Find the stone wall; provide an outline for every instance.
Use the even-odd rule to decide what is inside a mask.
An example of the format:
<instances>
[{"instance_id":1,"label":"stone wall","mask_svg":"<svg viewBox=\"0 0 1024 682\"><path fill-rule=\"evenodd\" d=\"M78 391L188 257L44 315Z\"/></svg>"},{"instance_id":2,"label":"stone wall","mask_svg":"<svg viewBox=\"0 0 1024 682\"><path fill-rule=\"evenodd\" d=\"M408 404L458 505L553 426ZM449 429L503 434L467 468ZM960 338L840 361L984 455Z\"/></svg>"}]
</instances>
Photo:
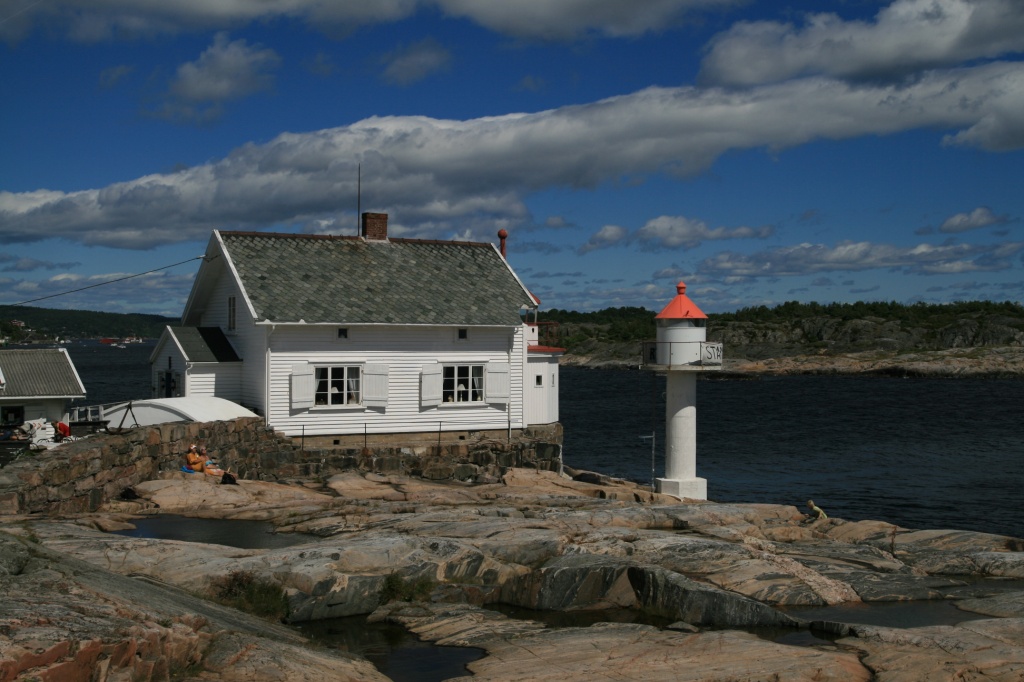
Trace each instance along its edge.
<instances>
[{"instance_id":1,"label":"stone wall","mask_svg":"<svg viewBox=\"0 0 1024 682\"><path fill-rule=\"evenodd\" d=\"M447 440L430 444L393 442L367 443L366 447L345 446L313 447L306 441L284 437L267 428L261 418L247 418L230 421L203 423L174 423L133 429L120 434L97 434L44 451L26 453L0 470L0 514L39 513L65 514L92 511L140 482L159 477L163 472L179 470L190 444L203 444L222 467L243 479L280 480L328 476L343 470L354 469L378 473L418 476L434 480L495 481L510 467L525 467L551 471L561 470L561 425L502 434L503 439L480 433L467 440Z\"/></svg>"}]
</instances>

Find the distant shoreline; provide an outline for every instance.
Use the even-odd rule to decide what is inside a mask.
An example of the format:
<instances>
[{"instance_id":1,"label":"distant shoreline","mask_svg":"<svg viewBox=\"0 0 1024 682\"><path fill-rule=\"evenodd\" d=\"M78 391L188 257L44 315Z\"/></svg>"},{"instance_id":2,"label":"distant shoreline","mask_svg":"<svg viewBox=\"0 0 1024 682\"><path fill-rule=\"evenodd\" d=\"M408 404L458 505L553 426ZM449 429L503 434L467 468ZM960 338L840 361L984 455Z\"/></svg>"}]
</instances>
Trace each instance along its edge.
<instances>
[{"instance_id":1,"label":"distant shoreline","mask_svg":"<svg viewBox=\"0 0 1024 682\"><path fill-rule=\"evenodd\" d=\"M1017 379L1024 378L1024 347L1012 346L963 348L929 351L902 351L878 350L849 353L818 353L762 359L729 358L729 349L726 347L726 359L721 373L707 377L739 379L760 376L824 375L837 376L875 376L929 378L1010 378ZM562 366L617 369L639 369L639 357L632 359L618 358L612 359L568 354L562 357Z\"/></svg>"}]
</instances>

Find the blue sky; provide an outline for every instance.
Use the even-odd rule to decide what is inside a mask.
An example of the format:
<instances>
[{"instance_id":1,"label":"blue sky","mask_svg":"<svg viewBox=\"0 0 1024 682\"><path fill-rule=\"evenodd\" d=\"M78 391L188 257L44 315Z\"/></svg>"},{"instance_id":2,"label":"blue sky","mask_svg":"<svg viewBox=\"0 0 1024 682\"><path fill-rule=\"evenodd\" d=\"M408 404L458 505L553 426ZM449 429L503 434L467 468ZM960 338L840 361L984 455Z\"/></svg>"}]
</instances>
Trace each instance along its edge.
<instances>
[{"instance_id":1,"label":"blue sky","mask_svg":"<svg viewBox=\"0 0 1024 682\"><path fill-rule=\"evenodd\" d=\"M706 313L788 301L896 300L901 302L1024 299L1024 4L1017 0L838 0L827 2L760 0L366 0L362 2L198 0L0 0L0 303L179 316L212 229L356 234L358 171L361 166L362 210L389 213L391 236L496 242L498 228L509 230L509 261L546 308L593 310L611 306L662 307L681 278ZM113 285L93 285L153 270Z\"/></svg>"}]
</instances>

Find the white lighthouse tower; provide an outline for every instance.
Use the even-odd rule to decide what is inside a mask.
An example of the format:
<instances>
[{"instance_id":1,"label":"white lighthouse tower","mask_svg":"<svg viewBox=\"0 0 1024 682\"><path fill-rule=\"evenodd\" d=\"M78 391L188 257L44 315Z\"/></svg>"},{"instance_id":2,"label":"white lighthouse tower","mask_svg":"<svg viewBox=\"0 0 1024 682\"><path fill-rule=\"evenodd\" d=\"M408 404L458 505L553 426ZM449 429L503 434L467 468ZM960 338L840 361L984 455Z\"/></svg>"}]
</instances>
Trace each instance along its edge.
<instances>
[{"instance_id":1,"label":"white lighthouse tower","mask_svg":"<svg viewBox=\"0 0 1024 682\"><path fill-rule=\"evenodd\" d=\"M666 402L666 439L665 452L666 466L665 477L656 479L656 491L682 498L707 499L707 480L696 476L696 376L698 372L720 370L722 366L722 344L706 342L707 316L685 295L686 283L678 282L676 296L656 317L656 343L644 345L645 368L667 374Z\"/></svg>"}]
</instances>

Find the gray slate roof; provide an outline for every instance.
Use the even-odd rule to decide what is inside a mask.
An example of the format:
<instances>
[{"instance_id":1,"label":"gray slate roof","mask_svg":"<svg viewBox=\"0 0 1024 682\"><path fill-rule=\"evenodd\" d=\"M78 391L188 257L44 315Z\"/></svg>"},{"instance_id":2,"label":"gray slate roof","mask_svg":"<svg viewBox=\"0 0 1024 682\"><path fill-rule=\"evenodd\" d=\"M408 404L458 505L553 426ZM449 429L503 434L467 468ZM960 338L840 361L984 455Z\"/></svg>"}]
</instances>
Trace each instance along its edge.
<instances>
[{"instance_id":1,"label":"gray slate roof","mask_svg":"<svg viewBox=\"0 0 1024 682\"><path fill-rule=\"evenodd\" d=\"M172 335L176 338L184 353L186 360L193 362L238 362L240 359L221 329L217 327L167 327Z\"/></svg>"},{"instance_id":2,"label":"gray slate roof","mask_svg":"<svg viewBox=\"0 0 1024 682\"><path fill-rule=\"evenodd\" d=\"M521 323L519 310L522 305L532 307L535 303L491 244L395 239L370 242L361 238L239 232L221 232L221 236L259 320L286 322L365 324L373 323L476 326L489 325L513 326Z\"/></svg>"},{"instance_id":3,"label":"gray slate roof","mask_svg":"<svg viewBox=\"0 0 1024 682\"><path fill-rule=\"evenodd\" d=\"M0 391L0 398L32 398L53 397L76 398L85 396L85 391L67 353L60 349L0 349L0 368L5 382L4 389Z\"/></svg>"}]
</instances>

